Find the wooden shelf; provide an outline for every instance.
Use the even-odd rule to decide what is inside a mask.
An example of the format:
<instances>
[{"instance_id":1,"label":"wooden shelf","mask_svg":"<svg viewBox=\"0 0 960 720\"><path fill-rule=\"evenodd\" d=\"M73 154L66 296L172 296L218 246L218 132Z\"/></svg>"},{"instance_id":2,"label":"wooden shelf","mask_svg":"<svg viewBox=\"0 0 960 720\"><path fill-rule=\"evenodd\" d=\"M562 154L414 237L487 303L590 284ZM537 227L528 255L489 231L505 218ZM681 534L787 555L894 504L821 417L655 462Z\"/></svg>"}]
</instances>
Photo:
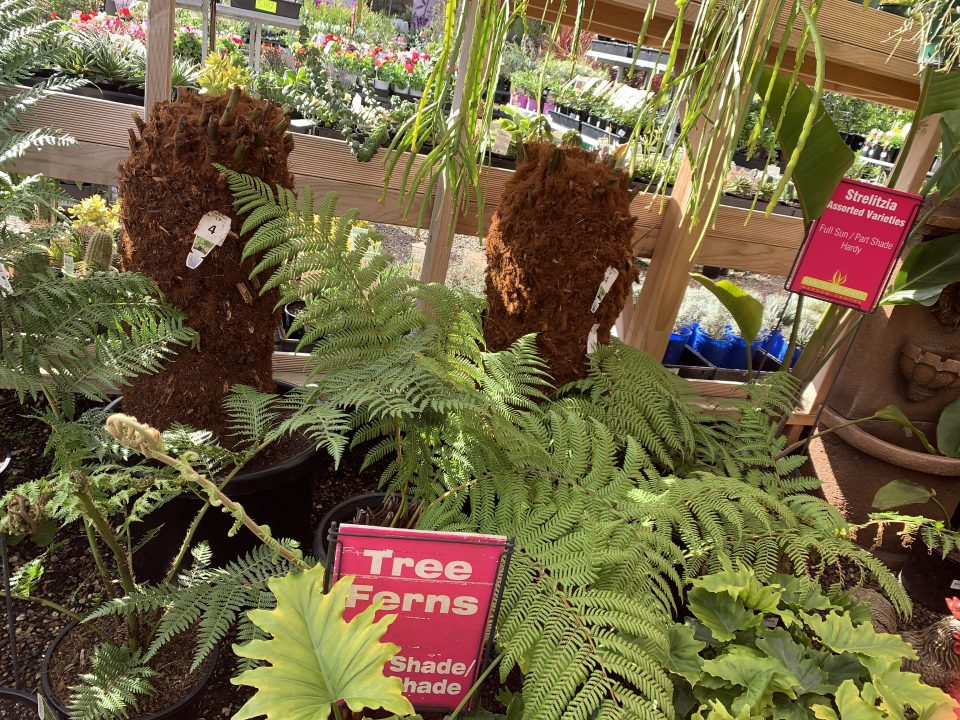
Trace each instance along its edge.
<instances>
[{"instance_id":1,"label":"wooden shelf","mask_svg":"<svg viewBox=\"0 0 960 720\"><path fill-rule=\"evenodd\" d=\"M823 38L827 61L826 74L826 89L906 108L915 107L919 92L917 73L918 42L909 36L896 36L904 19L848 0L824 0L817 24ZM587 5L584 14L584 29L628 42L635 42L650 0L595 0ZM657 45L662 42L677 14L675 3L657 2L655 15L650 23L645 45ZM526 8L529 16L539 18L545 13L548 21L555 19L561 6L565 8L562 14L565 23L574 26L576 5L558 0L531 0ZM809 81L813 72L813 51L809 50L801 75ZM689 19L696 16L698 3L693 0L685 11ZM799 37L799 29L787 39L788 48L796 48ZM775 40L783 40L784 24L780 21Z\"/></svg>"},{"instance_id":2,"label":"wooden shelf","mask_svg":"<svg viewBox=\"0 0 960 720\"><path fill-rule=\"evenodd\" d=\"M57 126L77 139L78 144L30 154L15 165L15 172L40 173L63 180L116 185L118 164L129 155L127 129L134 126L132 115L138 108L129 105L69 94L54 94L39 103L28 127ZM358 163L344 141L294 133L295 146L289 161L297 187L310 186L318 193L338 192L340 209L357 208L364 220L415 227L419 204L404 218L398 209L400 174L395 175L382 202L384 182L383 150L367 163ZM721 207L697 254L697 263L782 275L787 275L803 236L801 219L776 215L766 218L761 213L733 207ZM637 221L638 256L650 256L658 240L663 219L660 199L640 193L631 204ZM484 197L484 228L488 227L512 170L485 166L480 177ZM468 211L459 218L456 231L466 234L478 234L476 211ZM429 227L429 207L424 215L424 227Z\"/></svg>"}]
</instances>

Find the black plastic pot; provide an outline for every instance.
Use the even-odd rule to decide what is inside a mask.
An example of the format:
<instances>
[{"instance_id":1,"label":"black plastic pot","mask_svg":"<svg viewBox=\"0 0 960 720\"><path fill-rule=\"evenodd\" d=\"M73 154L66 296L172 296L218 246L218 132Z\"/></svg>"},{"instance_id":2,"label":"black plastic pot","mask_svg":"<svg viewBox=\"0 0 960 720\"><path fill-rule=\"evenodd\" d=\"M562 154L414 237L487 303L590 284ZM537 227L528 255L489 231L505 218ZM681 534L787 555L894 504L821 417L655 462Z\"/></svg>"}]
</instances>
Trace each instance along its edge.
<instances>
[{"instance_id":1,"label":"black plastic pot","mask_svg":"<svg viewBox=\"0 0 960 720\"><path fill-rule=\"evenodd\" d=\"M333 524L339 525L352 520L360 509L378 510L383 506L388 494L384 492L375 492L353 497L338 504L325 514L319 524L314 534L313 545L313 553L315 558L326 565L329 545L329 532Z\"/></svg>"},{"instance_id":2,"label":"black plastic pot","mask_svg":"<svg viewBox=\"0 0 960 720\"><path fill-rule=\"evenodd\" d=\"M911 598L930 609L942 614L945 610L945 598L960 596L960 555L950 554L945 560L940 551L935 550L931 553L923 541L918 538L912 546L910 557L900 572L900 582Z\"/></svg>"},{"instance_id":3,"label":"black plastic pot","mask_svg":"<svg viewBox=\"0 0 960 720\"><path fill-rule=\"evenodd\" d=\"M204 674L185 696L166 709L152 714L134 716L130 720L200 720L200 702L214 675L219 657L219 650L215 647L211 654L210 661ZM42 691L46 699L62 720L69 720L70 716L67 708L54 692L49 673L51 659L56 649L71 630L78 624L74 621L64 627L46 649L42 662L40 675Z\"/></svg>"},{"instance_id":4,"label":"black plastic pot","mask_svg":"<svg viewBox=\"0 0 960 720\"><path fill-rule=\"evenodd\" d=\"M281 463L264 469L240 471L225 489L226 494L243 506L258 523L269 525L275 538L293 538L302 543L308 542L311 530L310 518L314 485L323 465L317 462L318 450L312 445ZM156 529L156 534L134 559L136 573L140 580L157 581L163 579L185 536L186 532L203 503L197 496L185 493L173 498L134 527L137 540ZM250 533L242 529L232 537L227 536L235 520L218 508L209 508L199 526L192 543L205 541L211 546L213 565L221 565L236 559L256 547L261 542ZM108 411L122 411L122 398L117 398L107 406ZM277 380L278 392L284 393L295 385Z\"/></svg>"},{"instance_id":5,"label":"black plastic pot","mask_svg":"<svg viewBox=\"0 0 960 720\"><path fill-rule=\"evenodd\" d=\"M38 702L36 697L28 693L11 688L4 688L0 687L0 718L12 717L12 712L11 708L15 707L32 710L34 714L38 716Z\"/></svg>"},{"instance_id":6,"label":"black plastic pot","mask_svg":"<svg viewBox=\"0 0 960 720\"><path fill-rule=\"evenodd\" d=\"M303 336L303 330L301 329L291 334L290 330L297 316L306 306L305 301L298 300L287 304L283 307L282 323L283 327L286 332L286 338L296 340Z\"/></svg>"}]
</instances>

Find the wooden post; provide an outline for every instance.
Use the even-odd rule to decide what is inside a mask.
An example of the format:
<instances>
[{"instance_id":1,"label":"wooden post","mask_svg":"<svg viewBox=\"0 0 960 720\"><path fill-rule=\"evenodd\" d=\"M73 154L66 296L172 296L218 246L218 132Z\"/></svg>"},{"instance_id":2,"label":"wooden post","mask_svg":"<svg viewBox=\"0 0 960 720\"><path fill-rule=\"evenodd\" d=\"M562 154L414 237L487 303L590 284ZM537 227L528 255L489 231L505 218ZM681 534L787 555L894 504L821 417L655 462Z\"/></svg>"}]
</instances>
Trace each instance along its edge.
<instances>
[{"instance_id":1,"label":"wooden post","mask_svg":"<svg viewBox=\"0 0 960 720\"><path fill-rule=\"evenodd\" d=\"M441 177L438 183L431 213L431 222L420 277L423 282L431 282L444 283L449 265L456 220L455 196L447 184L445 177ZM473 39L477 5L476 0L469 0L464 11L467 13L463 39L458 60L459 71L455 84L450 117L457 117L462 109L466 70L469 59L470 47Z\"/></svg>"},{"instance_id":2,"label":"wooden post","mask_svg":"<svg viewBox=\"0 0 960 720\"><path fill-rule=\"evenodd\" d=\"M175 6L174 0L151 0L148 4L147 55L144 114L148 119L152 106L157 102L171 99Z\"/></svg>"},{"instance_id":3,"label":"wooden post","mask_svg":"<svg viewBox=\"0 0 960 720\"><path fill-rule=\"evenodd\" d=\"M935 114L921 120L900 174L895 185L895 189L916 193L921 189L939 147L941 133L939 124L940 114Z\"/></svg>"}]
</instances>

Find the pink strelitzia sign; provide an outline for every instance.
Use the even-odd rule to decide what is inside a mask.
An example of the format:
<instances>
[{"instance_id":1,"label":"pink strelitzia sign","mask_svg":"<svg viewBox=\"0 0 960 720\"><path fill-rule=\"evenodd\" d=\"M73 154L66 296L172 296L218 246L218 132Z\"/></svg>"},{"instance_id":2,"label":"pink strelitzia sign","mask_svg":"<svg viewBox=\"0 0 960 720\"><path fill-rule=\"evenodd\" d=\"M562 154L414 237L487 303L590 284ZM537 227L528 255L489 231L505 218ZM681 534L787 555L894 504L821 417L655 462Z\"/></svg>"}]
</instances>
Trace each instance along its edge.
<instances>
[{"instance_id":1,"label":"pink strelitzia sign","mask_svg":"<svg viewBox=\"0 0 960 720\"><path fill-rule=\"evenodd\" d=\"M876 307L922 202L921 196L849 179L842 179L821 217L814 223L802 246L787 282L785 289L865 312L872 312Z\"/></svg>"},{"instance_id":2,"label":"pink strelitzia sign","mask_svg":"<svg viewBox=\"0 0 960 720\"><path fill-rule=\"evenodd\" d=\"M400 652L386 665L385 674L401 678L405 695L418 710L452 710L461 702L479 675L498 608L501 587L512 542L507 537L466 533L451 533L343 524L335 532L333 548L333 581L350 574L354 578L343 619L349 620L375 602L382 602L378 617L389 613L398 615L382 639L400 646Z\"/></svg>"}]
</instances>

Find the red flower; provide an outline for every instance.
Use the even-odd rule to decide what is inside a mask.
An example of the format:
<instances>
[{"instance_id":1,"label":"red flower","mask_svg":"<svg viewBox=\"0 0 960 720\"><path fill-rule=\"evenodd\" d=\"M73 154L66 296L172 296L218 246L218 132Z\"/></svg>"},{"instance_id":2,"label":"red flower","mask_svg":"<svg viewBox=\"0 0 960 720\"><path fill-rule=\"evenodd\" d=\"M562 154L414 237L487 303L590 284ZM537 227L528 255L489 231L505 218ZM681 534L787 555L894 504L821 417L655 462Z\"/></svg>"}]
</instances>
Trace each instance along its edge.
<instances>
[{"instance_id":1,"label":"red flower","mask_svg":"<svg viewBox=\"0 0 960 720\"><path fill-rule=\"evenodd\" d=\"M56 12L51 12L50 14L50 18L54 20L59 19L59 17Z\"/></svg>"},{"instance_id":2,"label":"red flower","mask_svg":"<svg viewBox=\"0 0 960 720\"><path fill-rule=\"evenodd\" d=\"M415 67L414 63L408 60L405 64L405 68L408 73L413 73Z\"/></svg>"},{"instance_id":3,"label":"red flower","mask_svg":"<svg viewBox=\"0 0 960 720\"><path fill-rule=\"evenodd\" d=\"M90 14L84 12L79 15L79 20L82 22L89 22L92 18Z\"/></svg>"},{"instance_id":4,"label":"red flower","mask_svg":"<svg viewBox=\"0 0 960 720\"><path fill-rule=\"evenodd\" d=\"M123 7L125 8L120 8L118 11L118 15L129 18L130 16L131 18L131 12L129 8Z\"/></svg>"},{"instance_id":5,"label":"red flower","mask_svg":"<svg viewBox=\"0 0 960 720\"><path fill-rule=\"evenodd\" d=\"M95 17L100 13L96 10L91 10L90 13L93 17Z\"/></svg>"}]
</instances>

